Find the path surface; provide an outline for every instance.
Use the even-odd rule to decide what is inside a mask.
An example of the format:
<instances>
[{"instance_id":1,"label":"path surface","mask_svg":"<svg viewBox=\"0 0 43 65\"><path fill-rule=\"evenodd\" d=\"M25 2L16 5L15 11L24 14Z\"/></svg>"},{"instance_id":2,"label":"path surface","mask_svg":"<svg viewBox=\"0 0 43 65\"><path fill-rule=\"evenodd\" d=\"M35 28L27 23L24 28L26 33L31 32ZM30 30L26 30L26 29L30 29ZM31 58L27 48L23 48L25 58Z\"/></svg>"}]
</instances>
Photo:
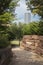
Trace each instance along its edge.
<instances>
[{"instance_id":1,"label":"path surface","mask_svg":"<svg viewBox=\"0 0 43 65\"><path fill-rule=\"evenodd\" d=\"M10 65L43 65L43 58L40 57L36 54L32 52L23 50L19 48L14 48L12 49L13 53L13 57L11 62Z\"/></svg>"}]
</instances>

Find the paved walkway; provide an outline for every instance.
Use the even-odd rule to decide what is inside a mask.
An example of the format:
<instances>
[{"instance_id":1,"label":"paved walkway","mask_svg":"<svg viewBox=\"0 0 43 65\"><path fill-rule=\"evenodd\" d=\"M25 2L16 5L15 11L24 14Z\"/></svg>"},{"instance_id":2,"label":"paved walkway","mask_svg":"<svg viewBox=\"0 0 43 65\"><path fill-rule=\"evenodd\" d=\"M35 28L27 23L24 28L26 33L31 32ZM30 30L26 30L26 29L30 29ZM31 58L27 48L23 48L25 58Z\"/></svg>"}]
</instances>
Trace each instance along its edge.
<instances>
[{"instance_id":1,"label":"paved walkway","mask_svg":"<svg viewBox=\"0 0 43 65\"><path fill-rule=\"evenodd\" d=\"M10 65L43 65L43 58L42 58L36 54L32 52L23 50L19 48L14 48L12 49L13 53L13 57L11 62Z\"/></svg>"}]
</instances>

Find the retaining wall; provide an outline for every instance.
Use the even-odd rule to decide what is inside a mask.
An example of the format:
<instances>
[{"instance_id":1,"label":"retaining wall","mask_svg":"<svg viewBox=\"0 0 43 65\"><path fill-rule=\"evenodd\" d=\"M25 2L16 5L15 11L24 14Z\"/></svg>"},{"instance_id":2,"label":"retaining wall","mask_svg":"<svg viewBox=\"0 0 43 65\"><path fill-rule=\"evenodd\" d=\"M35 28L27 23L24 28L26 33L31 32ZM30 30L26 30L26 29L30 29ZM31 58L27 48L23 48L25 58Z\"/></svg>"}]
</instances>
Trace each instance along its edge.
<instances>
[{"instance_id":1,"label":"retaining wall","mask_svg":"<svg viewBox=\"0 0 43 65\"><path fill-rule=\"evenodd\" d=\"M35 50L33 51L39 54L43 54L43 36L35 35L26 35L24 36L23 37L23 38L20 44L20 47L26 50Z\"/></svg>"},{"instance_id":2,"label":"retaining wall","mask_svg":"<svg viewBox=\"0 0 43 65\"><path fill-rule=\"evenodd\" d=\"M11 46L9 46L6 48L0 49L0 65L8 65L11 59L12 55Z\"/></svg>"}]
</instances>

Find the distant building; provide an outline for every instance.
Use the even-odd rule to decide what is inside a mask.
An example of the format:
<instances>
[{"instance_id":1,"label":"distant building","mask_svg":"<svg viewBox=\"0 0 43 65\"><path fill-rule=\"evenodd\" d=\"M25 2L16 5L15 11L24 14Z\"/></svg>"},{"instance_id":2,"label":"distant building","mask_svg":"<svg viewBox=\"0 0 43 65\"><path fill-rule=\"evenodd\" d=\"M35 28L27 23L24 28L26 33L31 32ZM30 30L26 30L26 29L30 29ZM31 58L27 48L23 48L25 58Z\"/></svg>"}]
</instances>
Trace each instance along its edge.
<instances>
[{"instance_id":1,"label":"distant building","mask_svg":"<svg viewBox=\"0 0 43 65\"><path fill-rule=\"evenodd\" d=\"M29 13L25 13L24 22L27 23L31 22L31 14Z\"/></svg>"}]
</instances>

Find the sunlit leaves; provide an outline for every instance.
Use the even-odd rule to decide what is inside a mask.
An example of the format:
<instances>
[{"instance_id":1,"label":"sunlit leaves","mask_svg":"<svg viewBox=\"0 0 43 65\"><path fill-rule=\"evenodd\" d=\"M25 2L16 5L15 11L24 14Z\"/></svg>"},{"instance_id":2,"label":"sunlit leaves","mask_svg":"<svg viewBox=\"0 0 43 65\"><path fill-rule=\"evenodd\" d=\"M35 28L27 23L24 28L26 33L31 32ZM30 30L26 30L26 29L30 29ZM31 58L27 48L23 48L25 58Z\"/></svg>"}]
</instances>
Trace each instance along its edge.
<instances>
[{"instance_id":1,"label":"sunlit leaves","mask_svg":"<svg viewBox=\"0 0 43 65\"><path fill-rule=\"evenodd\" d=\"M12 13L8 12L4 13L4 14L0 16L0 22L5 23L10 22L13 18Z\"/></svg>"}]
</instances>

